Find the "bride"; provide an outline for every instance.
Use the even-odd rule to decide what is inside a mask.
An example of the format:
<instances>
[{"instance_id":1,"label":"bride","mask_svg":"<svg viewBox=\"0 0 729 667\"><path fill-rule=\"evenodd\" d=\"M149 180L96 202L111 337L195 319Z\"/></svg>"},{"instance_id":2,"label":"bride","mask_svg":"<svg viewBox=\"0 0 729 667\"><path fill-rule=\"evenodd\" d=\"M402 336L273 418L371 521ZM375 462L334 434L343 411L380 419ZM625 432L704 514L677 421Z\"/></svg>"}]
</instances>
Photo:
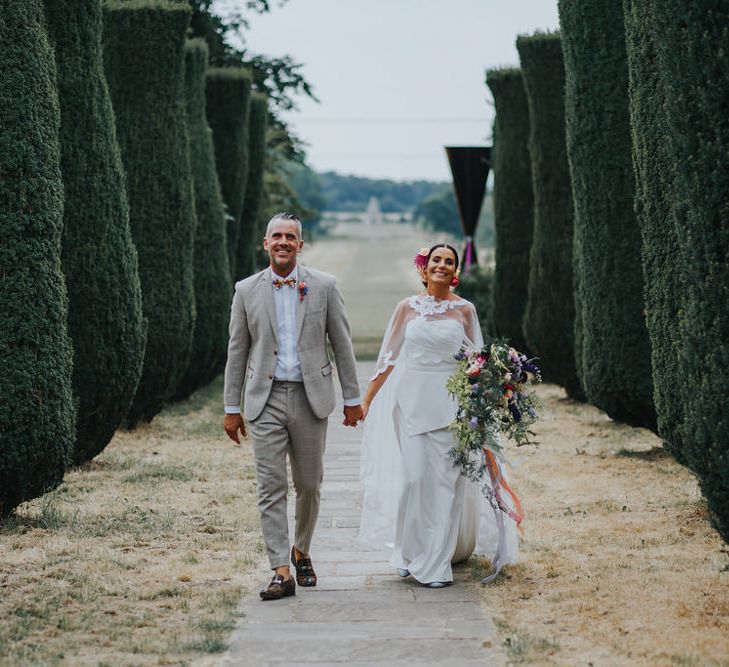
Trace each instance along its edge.
<instances>
[{"instance_id":1,"label":"bride","mask_svg":"<svg viewBox=\"0 0 729 667\"><path fill-rule=\"evenodd\" d=\"M403 577L411 576L428 587L439 588L453 583L452 564L467 560L474 551L492 556L493 579L504 564L515 562L517 552L515 525L494 503L488 504L478 484L490 486L488 478L477 484L463 477L447 456L455 441L448 427L456 412L456 402L445 389L446 382L457 366L454 355L463 349L481 348L483 342L475 308L470 302L451 293L450 287L457 283L458 255L454 247L438 243L427 252L421 251L420 273L426 291L399 302L387 326L376 368L363 400L365 423L362 447L362 476L364 491L360 536L361 541L393 547L391 563Z\"/></svg>"}]
</instances>

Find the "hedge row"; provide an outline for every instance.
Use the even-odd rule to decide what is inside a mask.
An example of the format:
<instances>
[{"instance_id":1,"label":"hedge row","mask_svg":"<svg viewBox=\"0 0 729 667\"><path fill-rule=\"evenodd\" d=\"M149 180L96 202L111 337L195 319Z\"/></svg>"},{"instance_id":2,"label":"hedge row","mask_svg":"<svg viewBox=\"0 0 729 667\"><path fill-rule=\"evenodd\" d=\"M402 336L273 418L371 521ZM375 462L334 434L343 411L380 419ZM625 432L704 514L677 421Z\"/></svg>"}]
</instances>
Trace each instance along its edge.
<instances>
[{"instance_id":1,"label":"hedge row","mask_svg":"<svg viewBox=\"0 0 729 667\"><path fill-rule=\"evenodd\" d=\"M493 276L493 293L492 316L496 336L509 338L517 348L524 351L528 349L523 333L523 319L528 296L529 256L532 239L534 205L529 147L529 110L521 69L489 69L486 81L492 93L496 111L492 157L494 181L495 268Z\"/></svg>"},{"instance_id":2,"label":"hedge row","mask_svg":"<svg viewBox=\"0 0 729 667\"><path fill-rule=\"evenodd\" d=\"M529 265L528 297L523 323L524 332L529 349L539 357L545 379L563 386L571 397L582 398L582 393L575 365L574 342L574 325L575 313L572 259L573 227L573 205L565 139L564 92L564 65L559 34L538 33L532 36L520 36L517 41L529 107L530 129L530 150L534 199L534 223Z\"/></svg>"},{"instance_id":3,"label":"hedge row","mask_svg":"<svg viewBox=\"0 0 729 667\"><path fill-rule=\"evenodd\" d=\"M20 503L58 486L73 453L75 412L72 391L72 348L67 332L67 297L61 265L61 239L63 220L63 186L60 169L59 129L60 117L55 76L54 56L46 36L42 0L16 0L0 4L0 41L4 46L0 65L0 227L3 236L0 251L0 439L0 515L6 515Z\"/></svg>"},{"instance_id":4,"label":"hedge row","mask_svg":"<svg viewBox=\"0 0 729 667\"><path fill-rule=\"evenodd\" d=\"M575 211L574 224L574 263L577 313L575 339L580 342L575 349L581 384L588 400L613 418L634 425L656 429L651 372L650 346L644 317L643 282L640 249L640 233L633 209L634 191L630 127L627 101L628 79L622 7L599 0L559 0L559 13L566 75L565 98L566 136Z\"/></svg>"},{"instance_id":5,"label":"hedge row","mask_svg":"<svg viewBox=\"0 0 729 667\"><path fill-rule=\"evenodd\" d=\"M236 265L237 277L242 278L257 271L256 251L260 244L264 232L259 221L263 192L263 183L265 167L266 138L268 115L268 97L260 93L255 93L251 96L248 127L248 175L240 223Z\"/></svg>"},{"instance_id":6,"label":"hedge row","mask_svg":"<svg viewBox=\"0 0 729 667\"><path fill-rule=\"evenodd\" d=\"M639 184L637 208L642 228L651 339L654 346L654 377L659 431L674 453L696 471L712 517L723 538L729 540L729 421L724 404L729 388L725 367L729 358L729 312L726 307L729 279L726 261L729 251L729 184L726 177L729 165L729 125L726 110L729 106L729 2L697 4L683 0L626 0L624 4L631 80L630 105L634 130L634 159Z\"/></svg>"},{"instance_id":7,"label":"hedge row","mask_svg":"<svg viewBox=\"0 0 729 667\"><path fill-rule=\"evenodd\" d=\"M187 114L197 222L194 253L194 277L196 313L191 359L186 372L177 389L176 399L185 398L212 380L220 371L220 359L224 357L227 349L230 297L232 290L227 248L225 210L216 171L212 135L206 119L205 78L209 50L204 40L196 39L188 42L185 49Z\"/></svg>"},{"instance_id":8,"label":"hedge row","mask_svg":"<svg viewBox=\"0 0 729 667\"><path fill-rule=\"evenodd\" d=\"M213 134L217 172L220 180L223 199L227 207L227 239L230 268L233 281L242 275L236 266L238 245L248 172L248 120L250 105L252 76L246 68L211 68L207 73L206 91L207 115Z\"/></svg>"},{"instance_id":9,"label":"hedge row","mask_svg":"<svg viewBox=\"0 0 729 667\"><path fill-rule=\"evenodd\" d=\"M143 373L127 419L130 425L151 420L174 395L189 362L194 322L193 250L195 215L184 98L184 44L191 13L190 6L158 0L135 0L128 2L114 0L106 4L104 42L106 71L116 117L119 142L126 175L132 233L138 251L144 315L149 323Z\"/></svg>"},{"instance_id":10,"label":"hedge row","mask_svg":"<svg viewBox=\"0 0 729 667\"><path fill-rule=\"evenodd\" d=\"M106 446L127 414L141 375L145 338L137 255L131 236L124 176L115 130L113 112L103 69L101 0L45 0L49 32L55 49L61 115L60 138L62 171L64 187L64 228L62 261L69 297L68 325L74 348L73 387L77 403L77 428L74 460L77 464L92 458Z\"/></svg>"}]
</instances>

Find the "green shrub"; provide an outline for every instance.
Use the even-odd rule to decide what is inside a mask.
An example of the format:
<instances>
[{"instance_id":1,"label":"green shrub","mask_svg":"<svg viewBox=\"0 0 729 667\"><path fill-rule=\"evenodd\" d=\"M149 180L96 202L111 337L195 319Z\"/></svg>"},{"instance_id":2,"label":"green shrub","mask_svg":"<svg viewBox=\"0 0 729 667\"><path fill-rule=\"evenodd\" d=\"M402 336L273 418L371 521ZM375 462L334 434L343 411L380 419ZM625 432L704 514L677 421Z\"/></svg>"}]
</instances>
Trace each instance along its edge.
<instances>
[{"instance_id":1,"label":"green shrub","mask_svg":"<svg viewBox=\"0 0 729 667\"><path fill-rule=\"evenodd\" d=\"M684 412L682 393L685 382L677 362L682 350L678 327L678 315L684 308L683 302L685 293L684 264L679 230L685 217L682 202L674 196L677 186L676 165L669 156L667 142L669 129L665 115L666 93L657 65L657 44L662 38L655 34L652 12L645 0L624 0L624 10L629 77L629 106L632 135L632 154L635 178L635 211L642 237L642 257L645 286L646 323L650 338L655 405L658 431L668 450L681 462L686 462L679 430Z\"/></svg>"},{"instance_id":2,"label":"green shrub","mask_svg":"<svg viewBox=\"0 0 729 667\"><path fill-rule=\"evenodd\" d=\"M184 98L184 43L191 12L189 6L160 0L137 0L126 2L115 0L105 4L104 52L107 76L116 117L118 136L127 182L132 234L138 251L144 313L148 321L148 333L142 377L128 417L129 425L151 420L174 395L189 360L195 316L193 276L193 251L195 216Z\"/></svg>"},{"instance_id":3,"label":"green shrub","mask_svg":"<svg viewBox=\"0 0 729 667\"><path fill-rule=\"evenodd\" d=\"M212 135L207 123L205 107L205 74L208 57L208 49L204 40L196 39L188 42L185 51L187 104L187 116L195 193L195 205L197 224L195 240L194 273L196 316L191 358L187 371L177 390L176 398L185 398L215 378L220 369L220 360L224 358L227 350L229 311L232 288L227 250L225 210L216 171Z\"/></svg>"},{"instance_id":4,"label":"green shrub","mask_svg":"<svg viewBox=\"0 0 729 667\"><path fill-rule=\"evenodd\" d=\"M0 3L0 40L4 49L0 64L0 197L0 355L0 515L6 515L20 503L58 486L73 453L75 413L72 392L72 347L67 331L67 297L61 266L61 239L63 220L63 188L60 170L59 128L60 120L53 54L46 38L42 0L18 0Z\"/></svg>"},{"instance_id":5,"label":"green shrub","mask_svg":"<svg viewBox=\"0 0 729 667\"><path fill-rule=\"evenodd\" d=\"M496 112L492 166L494 173L494 196L495 256L496 261L493 280L493 325L497 336L509 338L513 345L525 353L528 347L523 334L523 320L528 294L529 258L532 237L534 206L529 148L529 111L522 73L520 69L493 69L488 71L486 81L493 95Z\"/></svg>"},{"instance_id":6,"label":"green shrub","mask_svg":"<svg viewBox=\"0 0 729 667\"><path fill-rule=\"evenodd\" d=\"M250 106L252 77L248 69L237 67L228 68L212 68L208 70L206 87L207 115L213 134L217 172L220 180L222 195L228 211L227 234L229 261L233 281L245 276L236 267L238 243L241 231L241 222L248 176L248 119Z\"/></svg>"},{"instance_id":7,"label":"green shrub","mask_svg":"<svg viewBox=\"0 0 729 667\"><path fill-rule=\"evenodd\" d=\"M575 313L572 258L573 228L573 205L564 131L564 67L559 34L537 34L530 36L520 36L517 42L528 101L530 124L530 150L534 199L534 220L532 246L530 250L528 296L523 323L525 337L530 351L538 357L546 381L561 384L572 398L581 398L582 394L575 366L574 341L574 323Z\"/></svg>"},{"instance_id":8,"label":"green shrub","mask_svg":"<svg viewBox=\"0 0 729 667\"><path fill-rule=\"evenodd\" d=\"M649 3L655 15L654 31L660 72L666 88L665 104L669 158L677 167L677 185L674 195L685 207L677 232L685 260L685 302L679 318L681 384L686 390L683 395L683 422L679 427L684 455L690 467L697 472L713 520L724 539L729 541L729 415L726 409L726 399L729 395L727 364L729 357L729 178L729 4L726 0L702 3L679 0L653 0Z\"/></svg>"},{"instance_id":9,"label":"green shrub","mask_svg":"<svg viewBox=\"0 0 729 667\"><path fill-rule=\"evenodd\" d=\"M261 242L264 232L259 223L259 216L261 207L266 150L266 137L268 114L268 97L258 92L251 95L248 128L248 175L240 224L236 265L238 279L256 272L256 251Z\"/></svg>"},{"instance_id":10,"label":"green shrub","mask_svg":"<svg viewBox=\"0 0 729 667\"><path fill-rule=\"evenodd\" d=\"M101 42L102 24L101 0L45 0L48 26L56 57L61 115L60 142L65 201L62 264L66 279L69 302L68 326L74 349L73 388L77 403L77 417L74 462L78 464L92 458L104 449L127 414L141 375L145 338L137 255L131 235L124 177L111 103L104 73Z\"/></svg>"},{"instance_id":11,"label":"green shrub","mask_svg":"<svg viewBox=\"0 0 729 667\"><path fill-rule=\"evenodd\" d=\"M655 430L656 422L652 396L650 345L645 324L640 232L633 209L634 188L628 103L628 78L622 6L595 0L559 0L559 10L566 79L565 93L566 135L575 212L574 223L574 262L577 312L575 338L581 384L589 401L617 420Z\"/></svg>"},{"instance_id":12,"label":"green shrub","mask_svg":"<svg viewBox=\"0 0 729 667\"><path fill-rule=\"evenodd\" d=\"M455 290L459 296L470 301L475 307L478 315L482 333L485 340L495 337L492 316L492 295L494 275L492 271L476 265L470 269L468 273L461 274L459 284Z\"/></svg>"}]
</instances>

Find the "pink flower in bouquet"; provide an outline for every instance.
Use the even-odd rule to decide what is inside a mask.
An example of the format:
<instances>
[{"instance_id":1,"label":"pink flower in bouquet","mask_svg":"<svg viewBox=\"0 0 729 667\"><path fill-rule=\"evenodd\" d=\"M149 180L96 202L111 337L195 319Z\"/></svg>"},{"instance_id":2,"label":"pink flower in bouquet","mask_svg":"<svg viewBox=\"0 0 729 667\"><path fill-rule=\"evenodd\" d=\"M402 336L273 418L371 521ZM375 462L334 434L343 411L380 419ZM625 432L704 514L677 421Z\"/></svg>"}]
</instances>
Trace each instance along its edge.
<instances>
[{"instance_id":1,"label":"pink flower in bouquet","mask_svg":"<svg viewBox=\"0 0 729 667\"><path fill-rule=\"evenodd\" d=\"M471 365L467 370L467 375L470 377L477 377L480 375L481 371L481 366L476 363L476 364Z\"/></svg>"}]
</instances>

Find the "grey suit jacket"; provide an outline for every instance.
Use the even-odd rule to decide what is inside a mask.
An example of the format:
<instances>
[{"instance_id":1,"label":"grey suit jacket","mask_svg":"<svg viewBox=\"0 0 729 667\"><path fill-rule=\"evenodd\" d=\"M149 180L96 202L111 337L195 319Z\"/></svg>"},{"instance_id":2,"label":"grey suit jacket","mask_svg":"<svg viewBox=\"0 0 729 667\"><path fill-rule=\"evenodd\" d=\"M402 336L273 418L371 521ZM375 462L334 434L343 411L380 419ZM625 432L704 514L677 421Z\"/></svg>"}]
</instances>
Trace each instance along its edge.
<instances>
[{"instance_id":1,"label":"grey suit jacket","mask_svg":"<svg viewBox=\"0 0 729 667\"><path fill-rule=\"evenodd\" d=\"M332 275L299 265L299 280L306 283L309 291L303 299L298 299L296 317L298 337L297 345L306 395L313 411L319 418L327 417L334 409L335 402L331 364L327 351L327 339L332 347L344 399L353 399L359 396L356 363L351 342L350 327L346 315L342 296ZM242 400L244 418L250 422L260 415L270 394L276 366L278 350L276 315L270 269L266 269L237 283L231 309L228 352L225 374L224 405L240 405Z\"/></svg>"}]
</instances>

